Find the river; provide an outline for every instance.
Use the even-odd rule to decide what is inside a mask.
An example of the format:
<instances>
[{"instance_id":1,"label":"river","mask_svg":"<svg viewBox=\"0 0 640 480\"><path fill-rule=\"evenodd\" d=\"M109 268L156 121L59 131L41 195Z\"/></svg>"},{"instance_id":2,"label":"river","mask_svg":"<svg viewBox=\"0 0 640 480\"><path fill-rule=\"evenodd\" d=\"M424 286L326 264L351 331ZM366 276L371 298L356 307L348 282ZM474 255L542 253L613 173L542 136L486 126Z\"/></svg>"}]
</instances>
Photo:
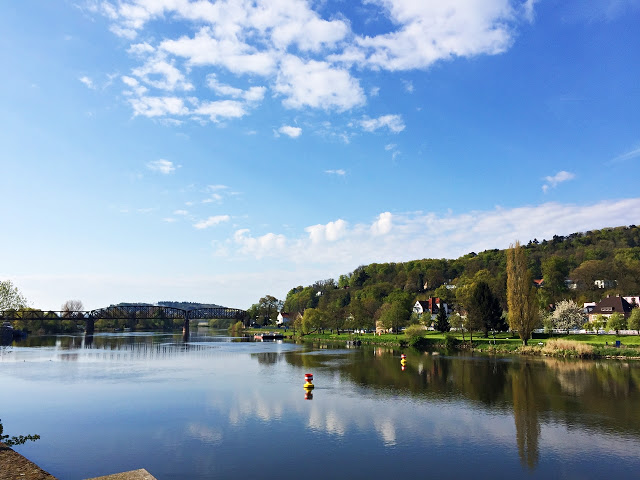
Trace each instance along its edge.
<instances>
[{"instance_id":1,"label":"river","mask_svg":"<svg viewBox=\"0 0 640 480\"><path fill-rule=\"evenodd\" d=\"M635 477L640 467L640 368L639 362L569 360L427 353L387 348L308 345L277 342L241 342L205 328L192 332L191 342L184 344L180 335L153 333L97 334L89 346L83 336L31 336L25 343L0 349L0 414L6 435L39 434L42 439L14 448L61 480L73 480L144 468L159 479L296 478L388 478L498 479ZM315 388L310 395L303 388L305 373L313 373ZM407 353L406 365L402 369L400 353Z\"/></svg>"}]
</instances>

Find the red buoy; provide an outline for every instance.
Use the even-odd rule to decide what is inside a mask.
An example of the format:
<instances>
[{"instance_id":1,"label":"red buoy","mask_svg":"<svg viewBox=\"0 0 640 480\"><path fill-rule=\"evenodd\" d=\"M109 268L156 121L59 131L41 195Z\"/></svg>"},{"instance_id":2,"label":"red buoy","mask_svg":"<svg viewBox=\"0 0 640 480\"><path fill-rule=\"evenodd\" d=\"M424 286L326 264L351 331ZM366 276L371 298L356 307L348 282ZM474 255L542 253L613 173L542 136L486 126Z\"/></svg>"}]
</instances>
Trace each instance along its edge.
<instances>
[{"instance_id":1,"label":"red buoy","mask_svg":"<svg viewBox=\"0 0 640 480\"><path fill-rule=\"evenodd\" d=\"M313 379L313 374L309 373L305 374L305 381L304 388L306 389L310 389L314 388L314 384L312 383Z\"/></svg>"}]
</instances>

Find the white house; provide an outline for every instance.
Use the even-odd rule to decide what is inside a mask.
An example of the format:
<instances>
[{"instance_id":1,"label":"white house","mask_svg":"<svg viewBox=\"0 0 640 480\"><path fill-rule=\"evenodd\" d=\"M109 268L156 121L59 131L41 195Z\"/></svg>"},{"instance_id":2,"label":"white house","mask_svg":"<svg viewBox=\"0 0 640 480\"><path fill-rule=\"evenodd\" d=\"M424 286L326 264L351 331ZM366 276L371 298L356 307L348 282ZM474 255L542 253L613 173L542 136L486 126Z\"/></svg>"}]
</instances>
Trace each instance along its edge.
<instances>
[{"instance_id":1,"label":"white house","mask_svg":"<svg viewBox=\"0 0 640 480\"><path fill-rule=\"evenodd\" d=\"M286 326L293 325L293 324L295 320L299 316L301 316L300 313L293 313L279 312L279 313L276 320L276 325L288 325Z\"/></svg>"},{"instance_id":2,"label":"white house","mask_svg":"<svg viewBox=\"0 0 640 480\"><path fill-rule=\"evenodd\" d=\"M427 312L432 316L438 313L440 307L444 308L448 316L450 312L447 304L443 302L437 297L431 297L425 301L419 300L414 304L413 311L418 314L421 315Z\"/></svg>"}]
</instances>

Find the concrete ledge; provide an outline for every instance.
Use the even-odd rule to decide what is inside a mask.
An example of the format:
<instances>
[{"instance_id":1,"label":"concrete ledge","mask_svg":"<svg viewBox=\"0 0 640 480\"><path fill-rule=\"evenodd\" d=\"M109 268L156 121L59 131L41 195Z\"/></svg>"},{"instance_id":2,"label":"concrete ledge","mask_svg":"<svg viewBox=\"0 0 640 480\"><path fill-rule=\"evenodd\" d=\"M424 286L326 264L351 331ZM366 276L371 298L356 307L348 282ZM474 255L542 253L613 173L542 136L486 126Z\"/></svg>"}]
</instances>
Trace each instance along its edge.
<instances>
[{"instance_id":1,"label":"concrete ledge","mask_svg":"<svg viewBox=\"0 0 640 480\"><path fill-rule=\"evenodd\" d=\"M57 480L57 479L21 455L0 442L0 480L15 480L19 479L40 480Z\"/></svg>"},{"instance_id":2,"label":"concrete ledge","mask_svg":"<svg viewBox=\"0 0 640 480\"><path fill-rule=\"evenodd\" d=\"M91 478L85 480L158 480L144 469L139 469L137 470L110 475Z\"/></svg>"}]
</instances>

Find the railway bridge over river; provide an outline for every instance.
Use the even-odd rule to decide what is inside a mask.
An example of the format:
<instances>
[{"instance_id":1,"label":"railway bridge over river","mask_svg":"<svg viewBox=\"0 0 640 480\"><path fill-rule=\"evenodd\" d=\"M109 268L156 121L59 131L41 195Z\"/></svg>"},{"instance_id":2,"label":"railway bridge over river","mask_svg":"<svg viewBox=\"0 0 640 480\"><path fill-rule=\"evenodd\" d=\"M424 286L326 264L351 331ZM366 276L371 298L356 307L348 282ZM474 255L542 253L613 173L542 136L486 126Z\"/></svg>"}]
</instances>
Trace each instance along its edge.
<instances>
[{"instance_id":1,"label":"railway bridge over river","mask_svg":"<svg viewBox=\"0 0 640 480\"><path fill-rule=\"evenodd\" d=\"M226 307L216 307L185 309L164 306L144 305L118 305L87 311L61 311L30 309L0 311L0 321L13 321L17 320L25 322L34 321L67 321L84 322L86 334L93 334L96 320L125 320L128 326L135 327L139 320L163 320L170 321L179 320L183 321L183 337L188 340L190 323L193 320L225 319L246 320L247 311Z\"/></svg>"}]
</instances>

